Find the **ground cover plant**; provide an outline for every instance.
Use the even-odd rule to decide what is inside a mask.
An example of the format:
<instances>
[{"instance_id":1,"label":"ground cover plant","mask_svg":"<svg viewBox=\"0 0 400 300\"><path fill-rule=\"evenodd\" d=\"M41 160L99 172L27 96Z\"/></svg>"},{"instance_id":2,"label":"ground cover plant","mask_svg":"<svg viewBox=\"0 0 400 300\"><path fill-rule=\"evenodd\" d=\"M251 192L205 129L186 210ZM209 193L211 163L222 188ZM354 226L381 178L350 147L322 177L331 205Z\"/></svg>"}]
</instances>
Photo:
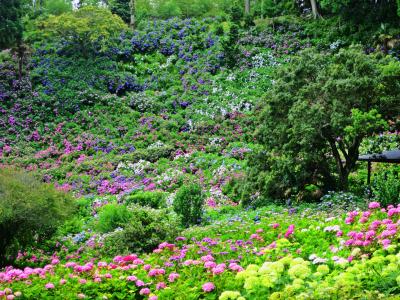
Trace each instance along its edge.
<instances>
[{"instance_id":1,"label":"ground cover plant","mask_svg":"<svg viewBox=\"0 0 400 300\"><path fill-rule=\"evenodd\" d=\"M400 30L396 13L398 1L230 1L183 1L112 0L107 2L54 0L28 2L17 0L0 5L0 299L399 299L400 283L399 221L400 209L399 167L373 164L371 186L367 186L367 166L356 161L359 154L399 149Z\"/></svg>"}]
</instances>

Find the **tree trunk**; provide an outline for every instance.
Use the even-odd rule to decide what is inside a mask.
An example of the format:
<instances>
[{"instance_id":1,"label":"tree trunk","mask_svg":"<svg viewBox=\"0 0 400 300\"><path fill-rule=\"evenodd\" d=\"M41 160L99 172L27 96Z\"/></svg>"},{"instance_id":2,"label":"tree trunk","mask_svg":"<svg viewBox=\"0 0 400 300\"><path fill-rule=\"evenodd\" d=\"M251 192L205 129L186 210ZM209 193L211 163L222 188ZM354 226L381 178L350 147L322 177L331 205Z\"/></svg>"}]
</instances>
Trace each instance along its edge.
<instances>
[{"instance_id":1,"label":"tree trunk","mask_svg":"<svg viewBox=\"0 0 400 300\"><path fill-rule=\"evenodd\" d=\"M245 2L245 14L248 15L250 14L250 0L244 0Z\"/></svg>"},{"instance_id":2,"label":"tree trunk","mask_svg":"<svg viewBox=\"0 0 400 300\"><path fill-rule=\"evenodd\" d=\"M264 19L264 0L261 0L261 19Z\"/></svg>"},{"instance_id":3,"label":"tree trunk","mask_svg":"<svg viewBox=\"0 0 400 300\"><path fill-rule=\"evenodd\" d=\"M310 0L312 9L312 13L315 20L319 15L318 9L317 5L316 0Z\"/></svg>"},{"instance_id":4,"label":"tree trunk","mask_svg":"<svg viewBox=\"0 0 400 300\"><path fill-rule=\"evenodd\" d=\"M351 144L347 144L342 140L335 140L333 137L327 138L331 148L332 154L336 162L338 174L339 174L340 187L346 191L348 188L348 178L350 173L354 170L359 154L359 147L362 141L362 137L356 136Z\"/></svg>"},{"instance_id":5,"label":"tree trunk","mask_svg":"<svg viewBox=\"0 0 400 300\"><path fill-rule=\"evenodd\" d=\"M25 53L25 49L26 51L24 44L23 45L22 41L18 41L17 48L18 66L18 76L19 82L22 78L23 68L23 64Z\"/></svg>"},{"instance_id":6,"label":"tree trunk","mask_svg":"<svg viewBox=\"0 0 400 300\"><path fill-rule=\"evenodd\" d=\"M130 5L129 3L130 9L130 26L133 30L134 29L136 24L134 23L136 23L135 16L135 0L130 0Z\"/></svg>"}]
</instances>

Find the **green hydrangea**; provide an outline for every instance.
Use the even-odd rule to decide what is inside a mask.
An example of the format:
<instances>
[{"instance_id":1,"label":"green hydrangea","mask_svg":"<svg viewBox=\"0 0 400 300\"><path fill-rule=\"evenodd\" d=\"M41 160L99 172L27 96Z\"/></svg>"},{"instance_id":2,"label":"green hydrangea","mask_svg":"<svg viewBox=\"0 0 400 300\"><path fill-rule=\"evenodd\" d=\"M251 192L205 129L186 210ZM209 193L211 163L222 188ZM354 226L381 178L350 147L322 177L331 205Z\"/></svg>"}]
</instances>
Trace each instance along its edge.
<instances>
[{"instance_id":1,"label":"green hydrangea","mask_svg":"<svg viewBox=\"0 0 400 300\"><path fill-rule=\"evenodd\" d=\"M289 264L292 262L293 258L291 256L287 256L282 258L278 261L281 263L285 266L291 265Z\"/></svg>"},{"instance_id":2,"label":"green hydrangea","mask_svg":"<svg viewBox=\"0 0 400 300\"><path fill-rule=\"evenodd\" d=\"M261 279L258 277L252 276L245 278L244 288L247 290L254 290L258 288L261 284Z\"/></svg>"},{"instance_id":3,"label":"green hydrangea","mask_svg":"<svg viewBox=\"0 0 400 300\"><path fill-rule=\"evenodd\" d=\"M241 295L240 292L236 291L225 291L219 296L219 300L233 300L237 299L242 296Z\"/></svg>"},{"instance_id":4,"label":"green hydrangea","mask_svg":"<svg viewBox=\"0 0 400 300\"><path fill-rule=\"evenodd\" d=\"M279 300L284 299L283 294L282 296L282 292L275 292L271 294L269 298L269 300Z\"/></svg>"},{"instance_id":5,"label":"green hydrangea","mask_svg":"<svg viewBox=\"0 0 400 300\"><path fill-rule=\"evenodd\" d=\"M399 286L400 286L400 275L396 277L396 281Z\"/></svg>"},{"instance_id":6,"label":"green hydrangea","mask_svg":"<svg viewBox=\"0 0 400 300\"><path fill-rule=\"evenodd\" d=\"M285 248L289 247L292 243L288 240L285 238L283 238L276 241L277 248Z\"/></svg>"},{"instance_id":7,"label":"green hydrangea","mask_svg":"<svg viewBox=\"0 0 400 300\"><path fill-rule=\"evenodd\" d=\"M390 262L393 263L397 263L398 265L399 261L399 260L397 256L392 254L387 256L386 255L386 259Z\"/></svg>"},{"instance_id":8,"label":"green hydrangea","mask_svg":"<svg viewBox=\"0 0 400 300\"><path fill-rule=\"evenodd\" d=\"M275 283L276 279L266 276L265 276L263 277L262 277L261 281L261 285L265 287L269 288L274 286L274 281Z\"/></svg>"},{"instance_id":9,"label":"green hydrangea","mask_svg":"<svg viewBox=\"0 0 400 300\"><path fill-rule=\"evenodd\" d=\"M291 267L298 264L308 265L311 263L309 262L304 260L303 258L300 257L292 259L292 262L291 260L290 265Z\"/></svg>"},{"instance_id":10,"label":"green hydrangea","mask_svg":"<svg viewBox=\"0 0 400 300\"><path fill-rule=\"evenodd\" d=\"M284 264L282 262L278 261L276 262L275 262L271 264L271 268L277 272L278 273L283 273L285 268Z\"/></svg>"},{"instance_id":11,"label":"green hydrangea","mask_svg":"<svg viewBox=\"0 0 400 300\"><path fill-rule=\"evenodd\" d=\"M246 271L256 271L256 272L258 271L260 267L259 266L254 264L250 264L246 269Z\"/></svg>"},{"instance_id":12,"label":"green hydrangea","mask_svg":"<svg viewBox=\"0 0 400 300\"><path fill-rule=\"evenodd\" d=\"M320 274L324 275L328 274L330 270L329 267L330 266L324 265L319 265L317 268L317 272L322 273Z\"/></svg>"},{"instance_id":13,"label":"green hydrangea","mask_svg":"<svg viewBox=\"0 0 400 300\"><path fill-rule=\"evenodd\" d=\"M290 268L288 271L289 276L293 279L295 278L299 278L303 279L307 277L311 274L311 270L310 269L307 265L299 263L291 267Z\"/></svg>"}]
</instances>

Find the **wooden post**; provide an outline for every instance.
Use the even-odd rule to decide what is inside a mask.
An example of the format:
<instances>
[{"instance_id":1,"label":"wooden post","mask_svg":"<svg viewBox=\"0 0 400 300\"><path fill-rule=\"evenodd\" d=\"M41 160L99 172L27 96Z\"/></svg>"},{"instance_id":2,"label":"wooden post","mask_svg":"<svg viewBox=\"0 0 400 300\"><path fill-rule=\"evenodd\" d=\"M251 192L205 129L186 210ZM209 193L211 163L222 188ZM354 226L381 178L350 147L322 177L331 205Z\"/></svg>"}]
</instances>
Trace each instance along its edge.
<instances>
[{"instance_id":1,"label":"wooden post","mask_svg":"<svg viewBox=\"0 0 400 300\"><path fill-rule=\"evenodd\" d=\"M371 163L372 165L371 161L368 161L368 175L367 179L368 191L368 198L370 198L372 194L371 191Z\"/></svg>"}]
</instances>

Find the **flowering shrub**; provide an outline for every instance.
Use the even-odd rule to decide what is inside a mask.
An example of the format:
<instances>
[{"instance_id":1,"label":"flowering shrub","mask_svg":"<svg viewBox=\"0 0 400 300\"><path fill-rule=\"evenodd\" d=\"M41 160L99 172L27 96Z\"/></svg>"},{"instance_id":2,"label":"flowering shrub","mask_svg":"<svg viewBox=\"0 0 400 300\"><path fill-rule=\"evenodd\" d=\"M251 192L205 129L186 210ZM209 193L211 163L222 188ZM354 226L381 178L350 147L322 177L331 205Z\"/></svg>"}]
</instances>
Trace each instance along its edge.
<instances>
[{"instance_id":1,"label":"flowering shrub","mask_svg":"<svg viewBox=\"0 0 400 300\"><path fill-rule=\"evenodd\" d=\"M278 299L291 297L317 299L324 297L353 299L365 294L368 299L382 299L395 291L398 284L400 258L397 248L397 232L386 233L394 228L398 218L397 207L381 208L379 202L371 202L368 210L347 213L353 218L352 222L341 216L310 209L301 210L293 215L280 208L270 207L244 213L241 209L224 216L219 215L210 226L189 229L173 240L161 243L149 254L138 255L130 254L108 258L95 258L96 249L103 246L99 245L82 252L82 246L76 250L63 246L46 259L46 254L40 254L48 263L42 267L19 269L9 267L0 273L0 290L5 295L32 297L61 294L71 297L98 297L109 298L116 294L142 296L146 299L167 299L207 297L211 299L259 299L263 298ZM366 239L372 242L366 246L346 242L356 236L358 240ZM31 259L29 254L21 252L19 260ZM374 236L367 232L376 227ZM391 244L381 243L384 239L390 240ZM368 218L367 223L361 218Z\"/></svg>"},{"instance_id":2,"label":"flowering shrub","mask_svg":"<svg viewBox=\"0 0 400 300\"><path fill-rule=\"evenodd\" d=\"M328 193L318 205L287 208L273 206L250 211L242 206L256 207L270 203L256 193L244 197L243 206L238 204L248 166L254 162L253 155L264 150L254 136L260 100L276 83L271 79L278 66L290 63L293 54L310 46L310 39L299 26L278 26L273 30L245 30L214 18L184 20L174 18L141 23L135 31L110 33L110 38L101 38L97 33L83 43L90 48L90 53L76 52L75 36L65 39L54 38L51 43L43 40L32 46L30 62L22 79L17 81L16 62L10 57L0 63L0 166L15 165L35 174L52 191L45 195L72 193L76 196L77 209L71 218L58 228L51 222L52 238L37 231L24 231L35 243L6 244L16 250L13 265L0 270L0 299L158 299L318 299L385 298L398 292L398 207L375 201L367 207L363 200L349 193ZM27 209L28 228L49 214L62 218L68 210L54 213L43 204L38 216ZM288 176L279 177L274 188L281 189L287 180L295 180L292 165L279 160L288 167ZM306 181L310 194L322 195L320 189ZM269 179L257 173L255 179L264 187ZM10 214L0 211L0 221ZM17 217L23 215L17 210L12 212ZM58 192L48 186L54 183ZM13 223L14 230L21 223Z\"/></svg>"},{"instance_id":3,"label":"flowering shrub","mask_svg":"<svg viewBox=\"0 0 400 300\"><path fill-rule=\"evenodd\" d=\"M10 169L0 169L0 193L1 197L0 206L0 230L1 234L0 251L0 266L12 260L17 254L19 247L25 247L29 245L35 244L51 236L57 228L73 211L73 201L71 197L63 192L57 190L52 186L48 184L43 184L30 174Z\"/></svg>"}]
</instances>

